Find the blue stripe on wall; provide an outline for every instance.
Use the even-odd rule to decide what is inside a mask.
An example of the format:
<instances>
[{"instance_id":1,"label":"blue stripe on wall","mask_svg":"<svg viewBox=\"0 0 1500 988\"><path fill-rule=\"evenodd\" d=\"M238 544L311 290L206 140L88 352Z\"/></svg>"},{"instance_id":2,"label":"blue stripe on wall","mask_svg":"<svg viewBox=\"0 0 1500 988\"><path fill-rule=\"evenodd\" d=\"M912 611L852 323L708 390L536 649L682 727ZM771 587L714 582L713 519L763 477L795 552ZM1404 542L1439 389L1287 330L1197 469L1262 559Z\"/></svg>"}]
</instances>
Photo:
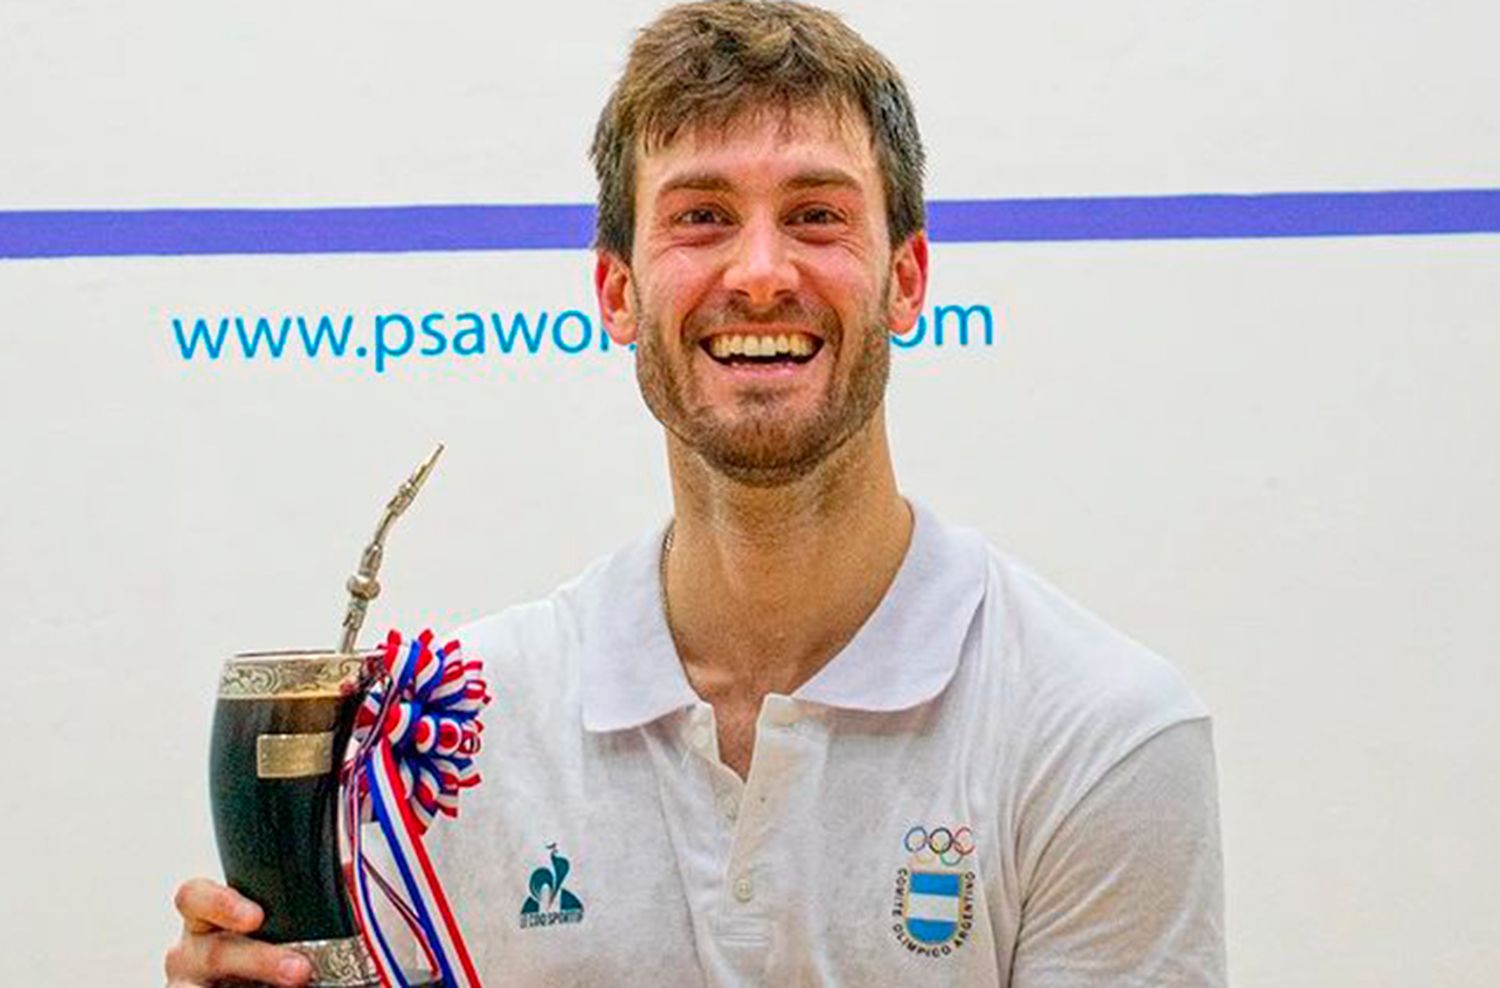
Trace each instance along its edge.
<instances>
[{"instance_id":1,"label":"blue stripe on wall","mask_svg":"<svg viewBox=\"0 0 1500 988\"><path fill-rule=\"evenodd\" d=\"M0 259L249 254L313 254L562 249L585 249L592 243L594 207L578 205L455 205L264 209L44 210L0 211ZM935 243L973 243L1440 235L1500 232L1500 189L1437 190L1021 199L943 200L929 202L929 235Z\"/></svg>"}]
</instances>

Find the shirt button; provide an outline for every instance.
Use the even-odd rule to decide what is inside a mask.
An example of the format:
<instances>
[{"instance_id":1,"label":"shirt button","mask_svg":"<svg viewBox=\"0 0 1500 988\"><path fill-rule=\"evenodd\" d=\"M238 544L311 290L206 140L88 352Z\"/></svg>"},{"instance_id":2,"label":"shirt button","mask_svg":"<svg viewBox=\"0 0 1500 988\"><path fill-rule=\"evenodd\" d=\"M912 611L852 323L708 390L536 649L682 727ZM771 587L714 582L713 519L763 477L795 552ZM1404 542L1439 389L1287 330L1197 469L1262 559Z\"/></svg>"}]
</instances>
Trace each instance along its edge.
<instances>
[{"instance_id":1,"label":"shirt button","mask_svg":"<svg viewBox=\"0 0 1500 988\"><path fill-rule=\"evenodd\" d=\"M753 899L754 893L753 884L748 876L743 876L735 881L733 888L733 892L736 899L742 903L748 903Z\"/></svg>"},{"instance_id":2,"label":"shirt button","mask_svg":"<svg viewBox=\"0 0 1500 988\"><path fill-rule=\"evenodd\" d=\"M718 798L717 802L720 812L728 819L732 821L736 819L737 815L737 802L734 796L726 793Z\"/></svg>"}]
</instances>

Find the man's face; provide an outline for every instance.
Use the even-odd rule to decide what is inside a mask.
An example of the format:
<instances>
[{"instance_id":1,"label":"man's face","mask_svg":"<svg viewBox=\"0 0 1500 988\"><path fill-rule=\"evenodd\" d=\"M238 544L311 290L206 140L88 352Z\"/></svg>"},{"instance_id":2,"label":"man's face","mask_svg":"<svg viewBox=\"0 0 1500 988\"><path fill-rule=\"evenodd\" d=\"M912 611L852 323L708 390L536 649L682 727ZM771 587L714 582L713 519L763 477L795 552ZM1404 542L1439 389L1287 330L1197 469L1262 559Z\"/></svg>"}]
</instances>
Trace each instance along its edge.
<instances>
[{"instance_id":1,"label":"man's face","mask_svg":"<svg viewBox=\"0 0 1500 988\"><path fill-rule=\"evenodd\" d=\"M866 130L853 113L842 123L830 113L809 110L786 117L778 113L754 114L724 131L687 132L662 151L640 157L637 171L635 244L630 266L602 257L598 276L602 306L617 338L637 341L637 373L645 401L665 427L718 470L744 483L778 484L803 476L867 424L882 402L888 373L890 331L904 332L915 318L908 296L917 273L917 308L925 278L925 240L910 241L894 256L887 232L882 184ZM612 271L623 299L612 320L606 289ZM893 300L893 276L902 299Z\"/></svg>"}]
</instances>

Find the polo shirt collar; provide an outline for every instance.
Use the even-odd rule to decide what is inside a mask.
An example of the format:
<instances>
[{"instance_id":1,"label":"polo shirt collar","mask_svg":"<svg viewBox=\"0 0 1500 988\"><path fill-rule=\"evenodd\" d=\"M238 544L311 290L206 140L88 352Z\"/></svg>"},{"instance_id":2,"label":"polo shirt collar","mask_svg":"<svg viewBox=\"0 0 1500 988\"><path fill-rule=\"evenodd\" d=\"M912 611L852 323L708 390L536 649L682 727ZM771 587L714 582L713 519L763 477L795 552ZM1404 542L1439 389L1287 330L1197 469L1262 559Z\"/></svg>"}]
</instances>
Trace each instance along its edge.
<instances>
[{"instance_id":1,"label":"polo shirt collar","mask_svg":"<svg viewBox=\"0 0 1500 988\"><path fill-rule=\"evenodd\" d=\"M877 712L909 709L938 695L953 676L985 587L986 553L984 539L972 530L949 528L917 501L911 501L915 524L907 554L880 604L845 647L794 694L794 698L833 707ZM665 523L606 560L589 585L581 641L581 692L584 727L595 733L637 727L700 701L686 678L661 609L659 569L661 549L666 527Z\"/></svg>"}]
</instances>

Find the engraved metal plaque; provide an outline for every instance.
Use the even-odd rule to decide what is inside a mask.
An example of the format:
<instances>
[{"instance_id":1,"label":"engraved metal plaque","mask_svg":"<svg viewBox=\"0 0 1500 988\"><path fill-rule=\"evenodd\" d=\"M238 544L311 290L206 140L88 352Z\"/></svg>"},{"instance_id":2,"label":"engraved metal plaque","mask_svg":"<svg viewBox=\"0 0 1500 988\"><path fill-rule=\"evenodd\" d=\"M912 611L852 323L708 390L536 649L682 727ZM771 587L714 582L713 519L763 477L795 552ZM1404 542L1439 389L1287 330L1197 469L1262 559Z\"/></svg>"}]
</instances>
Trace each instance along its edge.
<instances>
[{"instance_id":1,"label":"engraved metal plaque","mask_svg":"<svg viewBox=\"0 0 1500 988\"><path fill-rule=\"evenodd\" d=\"M333 764L334 731L305 734L264 734L257 737L256 746L257 776L262 779L284 779L317 776L331 772Z\"/></svg>"}]
</instances>

